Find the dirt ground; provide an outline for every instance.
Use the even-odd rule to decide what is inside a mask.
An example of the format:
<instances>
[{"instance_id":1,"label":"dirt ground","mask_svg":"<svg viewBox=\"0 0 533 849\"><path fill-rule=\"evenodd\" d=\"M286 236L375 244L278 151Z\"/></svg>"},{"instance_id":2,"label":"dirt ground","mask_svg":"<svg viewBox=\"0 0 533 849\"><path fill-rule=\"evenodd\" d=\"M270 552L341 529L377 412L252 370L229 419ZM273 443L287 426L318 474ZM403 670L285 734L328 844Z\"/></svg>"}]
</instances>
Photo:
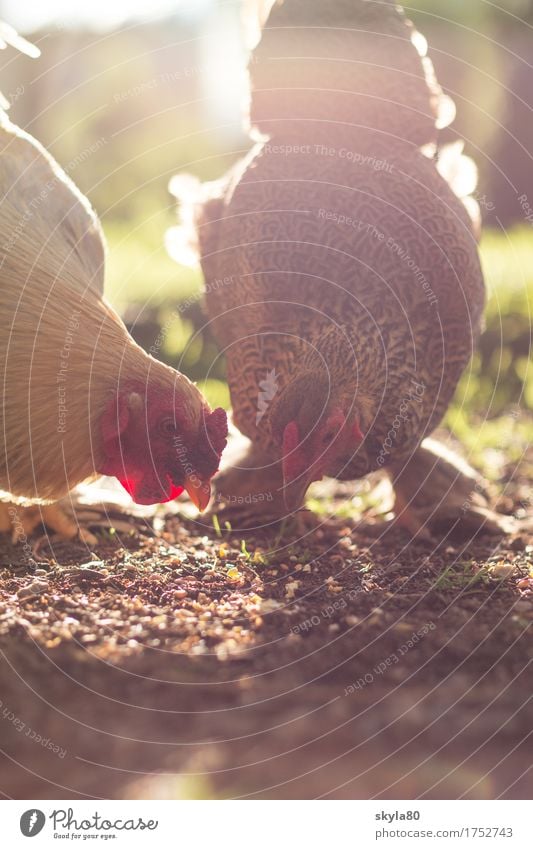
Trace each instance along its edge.
<instances>
[{"instance_id":1,"label":"dirt ground","mask_svg":"<svg viewBox=\"0 0 533 849\"><path fill-rule=\"evenodd\" d=\"M27 552L3 539L0 549L0 792L7 798L469 798L531 798L533 781L531 680L533 604L533 535L523 530L507 538L442 539L438 545L409 541L407 535L370 510L360 521L337 517L353 494L352 485L327 483L315 498L338 515L298 540L289 526L270 536L237 535L206 521L178 516L110 517L120 529L99 531L95 548L43 538L35 548L37 564L29 562ZM506 470L507 482L500 509L522 517L531 512L531 455L524 466Z\"/></svg>"}]
</instances>

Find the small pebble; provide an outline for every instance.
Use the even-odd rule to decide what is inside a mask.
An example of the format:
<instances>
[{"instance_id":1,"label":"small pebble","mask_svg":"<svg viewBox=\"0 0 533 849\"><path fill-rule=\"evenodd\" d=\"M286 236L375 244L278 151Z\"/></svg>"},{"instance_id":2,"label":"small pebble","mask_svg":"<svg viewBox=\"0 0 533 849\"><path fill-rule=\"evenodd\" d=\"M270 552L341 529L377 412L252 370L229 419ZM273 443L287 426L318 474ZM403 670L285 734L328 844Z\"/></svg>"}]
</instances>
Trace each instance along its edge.
<instances>
[{"instance_id":1,"label":"small pebble","mask_svg":"<svg viewBox=\"0 0 533 849\"><path fill-rule=\"evenodd\" d=\"M359 624L360 622L360 618L352 614L345 616L345 623L351 627L353 627Z\"/></svg>"},{"instance_id":2,"label":"small pebble","mask_svg":"<svg viewBox=\"0 0 533 849\"><path fill-rule=\"evenodd\" d=\"M20 599L35 597L47 592L49 588L49 584L47 581L37 580L17 591L17 597Z\"/></svg>"},{"instance_id":3,"label":"small pebble","mask_svg":"<svg viewBox=\"0 0 533 849\"><path fill-rule=\"evenodd\" d=\"M512 576L515 571L515 565L507 563L498 564L490 568L490 576L497 580L505 580Z\"/></svg>"},{"instance_id":4,"label":"small pebble","mask_svg":"<svg viewBox=\"0 0 533 849\"><path fill-rule=\"evenodd\" d=\"M285 594L288 599L291 599L295 597L295 591L300 587L300 581L294 581L288 582L285 586Z\"/></svg>"}]
</instances>

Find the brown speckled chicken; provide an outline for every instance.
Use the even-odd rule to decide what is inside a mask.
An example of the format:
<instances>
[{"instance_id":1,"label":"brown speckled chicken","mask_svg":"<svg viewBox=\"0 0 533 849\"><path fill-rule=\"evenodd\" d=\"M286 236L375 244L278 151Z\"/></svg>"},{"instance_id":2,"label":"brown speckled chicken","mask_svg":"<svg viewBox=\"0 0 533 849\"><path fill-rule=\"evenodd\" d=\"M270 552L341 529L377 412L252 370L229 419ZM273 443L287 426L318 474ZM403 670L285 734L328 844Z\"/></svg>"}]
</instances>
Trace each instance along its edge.
<instances>
[{"instance_id":1,"label":"brown speckled chicken","mask_svg":"<svg viewBox=\"0 0 533 849\"><path fill-rule=\"evenodd\" d=\"M24 537L41 519L69 538L79 529L54 503L81 482L98 474L115 476L138 504L166 502L187 489L194 502L203 509L209 500L211 475L217 470L227 434L225 411L211 411L197 388L186 377L149 356L133 341L121 319L103 297L104 243L98 220L90 205L41 145L7 119L0 109L0 342L2 393L0 411L0 531L13 530L15 536ZM26 42L11 38L16 47Z\"/></svg>"},{"instance_id":2,"label":"brown speckled chicken","mask_svg":"<svg viewBox=\"0 0 533 849\"><path fill-rule=\"evenodd\" d=\"M437 131L453 119L453 106L436 82L424 41L392 0L287 0L271 4L261 39L251 57L251 122L258 144L224 181L194 189L179 177L171 188L184 201L184 225L195 212L198 246L206 282L206 305L218 343L226 355L235 424L252 441L248 456L219 478L220 502L252 504L252 515L240 517L244 524L264 522L302 505L308 485L324 476L353 480L381 467L388 470L396 489L396 514L414 534L435 520L461 518L496 528L499 522L485 510L481 489L455 459L422 441L438 426L474 348L484 305L484 285L476 246L475 203L466 196L475 184L475 169L455 145L438 159Z\"/></svg>"}]
</instances>

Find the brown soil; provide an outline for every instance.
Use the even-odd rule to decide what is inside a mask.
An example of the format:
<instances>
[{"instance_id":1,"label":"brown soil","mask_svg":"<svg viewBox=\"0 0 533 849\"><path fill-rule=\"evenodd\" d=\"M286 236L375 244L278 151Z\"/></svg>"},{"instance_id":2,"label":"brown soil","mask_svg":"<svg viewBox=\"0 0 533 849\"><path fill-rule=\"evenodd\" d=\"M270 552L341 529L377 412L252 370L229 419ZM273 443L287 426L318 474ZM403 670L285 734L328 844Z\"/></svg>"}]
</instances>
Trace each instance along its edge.
<instances>
[{"instance_id":1,"label":"brown soil","mask_svg":"<svg viewBox=\"0 0 533 849\"><path fill-rule=\"evenodd\" d=\"M0 551L0 722L3 756L0 766L0 790L6 798L122 798L244 797L261 798L531 798L531 627L533 615L533 535L523 532L502 542L486 536L473 540L410 543L405 533L373 518L355 527L344 520L330 520L298 542L262 537L217 536L209 526L172 516L156 534L149 520L133 519L132 532L102 533L93 553L85 545L43 541L38 568L28 566L20 549L3 541ZM516 509L528 483L516 476L507 491L506 510ZM343 499L347 485L335 485L332 501Z\"/></svg>"}]
</instances>

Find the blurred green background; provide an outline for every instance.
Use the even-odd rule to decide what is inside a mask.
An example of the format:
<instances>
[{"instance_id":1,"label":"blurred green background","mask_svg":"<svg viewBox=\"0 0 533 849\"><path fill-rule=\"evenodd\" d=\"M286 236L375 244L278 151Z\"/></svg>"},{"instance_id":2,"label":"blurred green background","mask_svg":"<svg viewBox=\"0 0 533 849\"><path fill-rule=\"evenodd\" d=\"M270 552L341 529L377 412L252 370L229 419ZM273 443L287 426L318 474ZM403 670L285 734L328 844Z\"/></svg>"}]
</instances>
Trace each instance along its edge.
<instances>
[{"instance_id":1,"label":"blurred green background","mask_svg":"<svg viewBox=\"0 0 533 849\"><path fill-rule=\"evenodd\" d=\"M0 16L31 36L43 52L36 62L7 51L2 57L0 81L12 105L10 117L42 141L91 200L102 219L109 245L107 293L140 343L149 349L165 326L161 358L179 367L200 384L212 402L228 405L223 366L202 318L199 274L175 264L164 251L164 231L175 222L174 203L166 188L173 173L187 170L206 180L220 175L251 146L241 127L241 109L246 93L246 53L241 40L241 11L239 2L161 0L78 3L61 0L0 2ZM533 301L533 218L529 222L523 197L533 208L533 69L529 63L533 41L533 0L503 0L498 6L483 0L415 0L405 9L427 38L439 81L456 102L458 115L452 130L446 131L444 141L461 136L481 171L477 196L486 226L481 248L490 297L484 334L471 368L464 376L446 423L463 439L484 441L483 432L511 449L521 443L516 431L531 439L531 425L521 411L533 409L533 371L531 367L531 309Z\"/></svg>"}]
</instances>

